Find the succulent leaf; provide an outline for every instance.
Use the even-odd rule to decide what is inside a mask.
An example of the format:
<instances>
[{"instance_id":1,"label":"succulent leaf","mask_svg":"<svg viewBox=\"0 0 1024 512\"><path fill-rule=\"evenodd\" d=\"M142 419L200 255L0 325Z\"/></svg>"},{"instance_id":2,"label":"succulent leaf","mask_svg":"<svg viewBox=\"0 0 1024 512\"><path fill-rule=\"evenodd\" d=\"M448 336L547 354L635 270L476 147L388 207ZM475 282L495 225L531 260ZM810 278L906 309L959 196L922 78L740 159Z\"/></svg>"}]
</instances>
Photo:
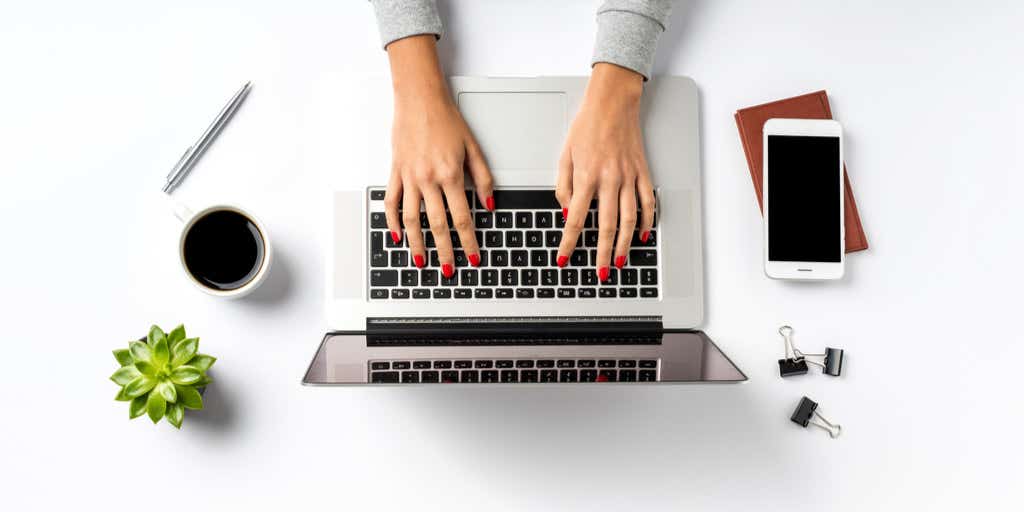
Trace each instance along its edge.
<instances>
[{"instance_id":1,"label":"succulent leaf","mask_svg":"<svg viewBox=\"0 0 1024 512\"><path fill-rule=\"evenodd\" d=\"M129 383L125 387L125 394L134 398L145 394L155 387L157 381L153 378L145 375L141 375Z\"/></svg>"},{"instance_id":2,"label":"succulent leaf","mask_svg":"<svg viewBox=\"0 0 1024 512\"><path fill-rule=\"evenodd\" d=\"M173 346L175 343L185 339L185 330L184 325L180 324L171 331L171 332L167 334L167 339L169 346Z\"/></svg>"},{"instance_id":3,"label":"succulent leaf","mask_svg":"<svg viewBox=\"0 0 1024 512\"><path fill-rule=\"evenodd\" d=\"M192 386L198 389L208 385L214 381L208 376L204 374L202 378L198 381L192 384Z\"/></svg>"},{"instance_id":4,"label":"succulent leaf","mask_svg":"<svg viewBox=\"0 0 1024 512\"><path fill-rule=\"evenodd\" d=\"M152 355L149 345L143 342L137 341L133 341L129 343L129 350L132 357L136 362L141 361L145 361L150 362Z\"/></svg>"},{"instance_id":5,"label":"succulent leaf","mask_svg":"<svg viewBox=\"0 0 1024 512\"><path fill-rule=\"evenodd\" d=\"M176 388L179 399L177 403L189 409L199 410L203 408L203 402L200 394L194 387L177 385Z\"/></svg>"},{"instance_id":6,"label":"succulent leaf","mask_svg":"<svg viewBox=\"0 0 1024 512\"><path fill-rule=\"evenodd\" d=\"M202 372L194 367L185 365L174 369L170 374L170 378L173 383L183 385L194 384L202 378Z\"/></svg>"},{"instance_id":7,"label":"succulent leaf","mask_svg":"<svg viewBox=\"0 0 1024 512\"><path fill-rule=\"evenodd\" d=\"M134 366L122 366L110 376L110 380L121 386L124 386L143 374Z\"/></svg>"},{"instance_id":8,"label":"succulent leaf","mask_svg":"<svg viewBox=\"0 0 1024 512\"><path fill-rule=\"evenodd\" d=\"M170 353L166 337L160 337L153 346L152 355L152 363L158 369L166 366L170 358Z\"/></svg>"},{"instance_id":9,"label":"succulent leaf","mask_svg":"<svg viewBox=\"0 0 1024 512\"><path fill-rule=\"evenodd\" d=\"M173 352L173 357L171 361L171 367L176 368L189 362L197 353L199 338L186 338L178 344Z\"/></svg>"},{"instance_id":10,"label":"succulent leaf","mask_svg":"<svg viewBox=\"0 0 1024 512\"><path fill-rule=\"evenodd\" d=\"M165 339L166 335L158 325L152 325L147 337L147 342L151 347L155 346L156 342L161 339Z\"/></svg>"},{"instance_id":11,"label":"succulent leaf","mask_svg":"<svg viewBox=\"0 0 1024 512\"><path fill-rule=\"evenodd\" d=\"M166 413L166 417L171 424L180 430L182 424L184 413L184 407L180 404L173 404L168 406Z\"/></svg>"},{"instance_id":12,"label":"succulent leaf","mask_svg":"<svg viewBox=\"0 0 1024 512\"><path fill-rule=\"evenodd\" d=\"M129 418L133 419L140 416L146 412L147 399L148 398L144 395L133 398L130 404L129 411Z\"/></svg>"},{"instance_id":13,"label":"succulent leaf","mask_svg":"<svg viewBox=\"0 0 1024 512\"><path fill-rule=\"evenodd\" d=\"M134 366L141 374L146 376L155 378L157 374L158 369L154 365L149 362L145 361L137 361Z\"/></svg>"},{"instance_id":14,"label":"succulent leaf","mask_svg":"<svg viewBox=\"0 0 1024 512\"><path fill-rule=\"evenodd\" d=\"M174 403L177 399L177 395L174 384L167 380L162 380L155 386L154 391L162 395L165 400L170 403Z\"/></svg>"},{"instance_id":15,"label":"succulent leaf","mask_svg":"<svg viewBox=\"0 0 1024 512\"><path fill-rule=\"evenodd\" d=\"M203 354L196 354L187 364L196 368L205 373L216 361L215 357Z\"/></svg>"},{"instance_id":16,"label":"succulent leaf","mask_svg":"<svg viewBox=\"0 0 1024 512\"><path fill-rule=\"evenodd\" d=\"M134 399L125 393L125 389L122 387L119 391L115 397L116 402L117 401L130 401Z\"/></svg>"},{"instance_id":17,"label":"succulent leaf","mask_svg":"<svg viewBox=\"0 0 1024 512\"><path fill-rule=\"evenodd\" d=\"M128 349L118 349L113 351L113 355L121 366L125 366L133 364L133 359Z\"/></svg>"},{"instance_id":18,"label":"succulent leaf","mask_svg":"<svg viewBox=\"0 0 1024 512\"><path fill-rule=\"evenodd\" d=\"M166 401L160 393L150 393L147 399L146 410L149 417L153 422L155 424L163 417L166 411Z\"/></svg>"}]
</instances>

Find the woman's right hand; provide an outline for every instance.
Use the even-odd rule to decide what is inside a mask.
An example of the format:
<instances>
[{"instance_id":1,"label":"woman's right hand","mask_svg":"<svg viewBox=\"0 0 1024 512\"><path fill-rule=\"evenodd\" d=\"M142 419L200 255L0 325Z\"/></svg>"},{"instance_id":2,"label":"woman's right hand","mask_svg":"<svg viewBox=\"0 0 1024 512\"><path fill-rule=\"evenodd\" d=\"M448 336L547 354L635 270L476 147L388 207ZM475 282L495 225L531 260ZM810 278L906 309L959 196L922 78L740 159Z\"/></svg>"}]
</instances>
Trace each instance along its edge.
<instances>
[{"instance_id":1,"label":"woman's right hand","mask_svg":"<svg viewBox=\"0 0 1024 512\"><path fill-rule=\"evenodd\" d=\"M392 138L392 172L385 197L386 217L393 242L401 241L403 221L411 255L415 267L422 268L429 264L420 222L420 203L424 203L443 276L450 277L456 272L450 228L456 229L463 250L469 263L477 267L480 263L480 254L469 204L465 193L464 168L468 169L480 201L489 211L494 209L493 180L479 146L450 96L437 59L435 38L432 34L401 39L387 46L394 85L394 114ZM445 200L451 215L452 226L447 222Z\"/></svg>"}]
</instances>

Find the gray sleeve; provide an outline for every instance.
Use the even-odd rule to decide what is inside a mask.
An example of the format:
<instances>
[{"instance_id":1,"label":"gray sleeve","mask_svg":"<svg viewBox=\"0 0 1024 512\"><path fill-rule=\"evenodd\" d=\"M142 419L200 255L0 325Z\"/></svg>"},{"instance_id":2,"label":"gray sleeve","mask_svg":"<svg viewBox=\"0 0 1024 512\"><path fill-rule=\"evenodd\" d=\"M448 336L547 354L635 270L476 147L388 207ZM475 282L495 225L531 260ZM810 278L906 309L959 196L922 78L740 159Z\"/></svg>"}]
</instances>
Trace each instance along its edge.
<instances>
[{"instance_id":1,"label":"gray sleeve","mask_svg":"<svg viewBox=\"0 0 1024 512\"><path fill-rule=\"evenodd\" d=\"M598 29L592 64L603 62L612 63L635 71L644 76L645 80L650 78L655 53L659 37L666 29L672 8L672 0L605 0L598 10L597 15Z\"/></svg>"},{"instance_id":2,"label":"gray sleeve","mask_svg":"<svg viewBox=\"0 0 1024 512\"><path fill-rule=\"evenodd\" d=\"M443 26L437 10L435 0L371 0L375 11L383 47L385 48L392 42L409 36L425 34L432 34L439 39L443 32Z\"/></svg>"}]
</instances>

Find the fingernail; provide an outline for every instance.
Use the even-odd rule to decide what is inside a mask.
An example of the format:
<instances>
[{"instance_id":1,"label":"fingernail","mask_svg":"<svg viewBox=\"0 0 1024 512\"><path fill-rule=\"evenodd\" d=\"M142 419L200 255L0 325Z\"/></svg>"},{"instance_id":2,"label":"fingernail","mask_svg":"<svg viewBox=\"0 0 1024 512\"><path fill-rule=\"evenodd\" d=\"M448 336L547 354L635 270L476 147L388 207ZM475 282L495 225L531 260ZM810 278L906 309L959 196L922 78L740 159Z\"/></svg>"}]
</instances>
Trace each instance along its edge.
<instances>
[{"instance_id":1,"label":"fingernail","mask_svg":"<svg viewBox=\"0 0 1024 512\"><path fill-rule=\"evenodd\" d=\"M562 211L563 216L563 220L567 220L568 210L567 208L563 208Z\"/></svg>"},{"instance_id":2,"label":"fingernail","mask_svg":"<svg viewBox=\"0 0 1024 512\"><path fill-rule=\"evenodd\" d=\"M616 267L620 269L625 265L626 260L626 256L622 255L621 255L617 257L616 256L615 265Z\"/></svg>"},{"instance_id":3,"label":"fingernail","mask_svg":"<svg viewBox=\"0 0 1024 512\"><path fill-rule=\"evenodd\" d=\"M393 241L393 242L398 243L401 239L401 235L396 231L391 231L391 237Z\"/></svg>"},{"instance_id":4,"label":"fingernail","mask_svg":"<svg viewBox=\"0 0 1024 512\"><path fill-rule=\"evenodd\" d=\"M567 264L569 257L567 256L562 255L557 257L557 266L559 267L563 267Z\"/></svg>"},{"instance_id":5,"label":"fingernail","mask_svg":"<svg viewBox=\"0 0 1024 512\"><path fill-rule=\"evenodd\" d=\"M609 277L610 271L609 267L605 266L599 268L598 273L599 278L601 282L607 281Z\"/></svg>"},{"instance_id":6,"label":"fingernail","mask_svg":"<svg viewBox=\"0 0 1024 512\"><path fill-rule=\"evenodd\" d=\"M454 273L454 270L452 265L448 263L446 263L442 265L442 271L443 275L447 278L451 278Z\"/></svg>"},{"instance_id":7,"label":"fingernail","mask_svg":"<svg viewBox=\"0 0 1024 512\"><path fill-rule=\"evenodd\" d=\"M647 242L650 236L650 231L648 230L649 231L645 231L641 234L640 239L643 243Z\"/></svg>"},{"instance_id":8,"label":"fingernail","mask_svg":"<svg viewBox=\"0 0 1024 512\"><path fill-rule=\"evenodd\" d=\"M471 254L467 257L470 263L473 267L478 267L480 263L480 256L477 254Z\"/></svg>"},{"instance_id":9,"label":"fingernail","mask_svg":"<svg viewBox=\"0 0 1024 512\"><path fill-rule=\"evenodd\" d=\"M417 268L423 268L425 263L424 258L422 255L414 255L413 257L414 263Z\"/></svg>"},{"instance_id":10,"label":"fingernail","mask_svg":"<svg viewBox=\"0 0 1024 512\"><path fill-rule=\"evenodd\" d=\"M495 201L493 196L488 196L485 201L486 205L486 209L490 211L494 211L495 207Z\"/></svg>"}]
</instances>

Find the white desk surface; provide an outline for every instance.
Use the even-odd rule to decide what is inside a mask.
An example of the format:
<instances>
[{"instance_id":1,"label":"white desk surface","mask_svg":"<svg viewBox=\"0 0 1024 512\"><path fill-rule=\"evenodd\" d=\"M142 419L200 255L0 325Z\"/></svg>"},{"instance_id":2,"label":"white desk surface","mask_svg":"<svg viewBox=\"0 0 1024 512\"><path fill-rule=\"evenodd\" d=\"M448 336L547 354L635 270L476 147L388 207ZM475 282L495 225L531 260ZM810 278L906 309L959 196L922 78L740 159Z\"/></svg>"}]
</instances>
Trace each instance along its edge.
<instances>
[{"instance_id":1,"label":"white desk surface","mask_svg":"<svg viewBox=\"0 0 1024 512\"><path fill-rule=\"evenodd\" d=\"M386 62L367 1L100 2L18 2L0 16L0 96L2 332L0 490L5 509L170 510L181 507L298 510L303 504L338 509L501 509L942 510L1019 508L1022 494L1020 285L1022 159L1022 3L1009 1L967 2L681 2L658 52L657 73L691 75L701 88L708 309L705 329L751 377L747 384L726 386L349 389L303 388L299 380L325 328L321 310L327 189L361 166L378 165L385 180L389 122ZM847 132L847 160L871 250L849 256L847 279L827 285L768 281L760 268L760 219L732 114L737 108L824 88ZM279 260L268 286L252 299L228 303L200 294L175 264L176 222L156 194L166 171L237 87L249 78L256 84L248 101L179 193L190 204L235 201L260 214L275 239ZM547 2L444 2L448 31L441 50L452 75L587 74L597 1ZM183 430L127 418L127 404L114 402L112 349L143 333L150 323L185 324L218 359L204 413L187 415ZM798 345L810 351L829 345L847 349L845 375L839 380L815 373L782 381L775 363L782 348L775 330L784 322L796 327ZM840 440L793 425L787 417L803 394L845 428Z\"/></svg>"}]
</instances>

